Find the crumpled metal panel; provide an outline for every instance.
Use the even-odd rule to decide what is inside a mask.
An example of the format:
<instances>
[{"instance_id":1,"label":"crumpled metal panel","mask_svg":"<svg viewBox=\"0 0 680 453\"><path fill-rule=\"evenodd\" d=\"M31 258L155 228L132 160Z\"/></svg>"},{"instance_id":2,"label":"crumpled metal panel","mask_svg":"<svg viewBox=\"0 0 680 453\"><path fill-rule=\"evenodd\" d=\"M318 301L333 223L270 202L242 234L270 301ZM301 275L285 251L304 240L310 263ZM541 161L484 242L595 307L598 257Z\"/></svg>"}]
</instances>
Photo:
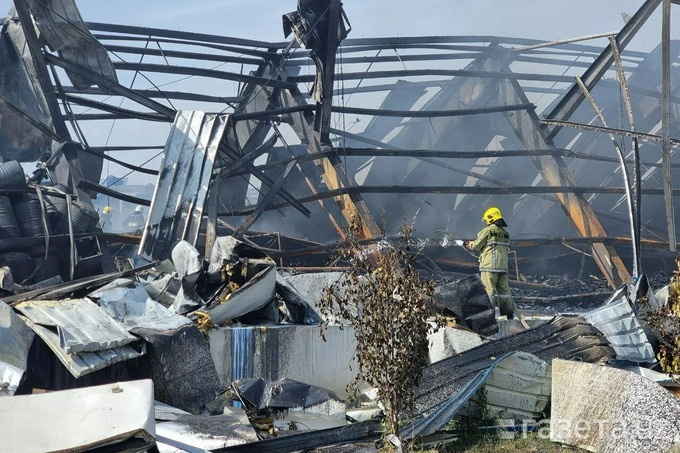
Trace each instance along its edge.
<instances>
[{"instance_id":1,"label":"crumpled metal panel","mask_svg":"<svg viewBox=\"0 0 680 453\"><path fill-rule=\"evenodd\" d=\"M102 351L108 349L125 345L137 340L103 310L89 299L65 299L58 301L30 301L19 304L16 308L35 324L52 328L56 328L59 340L59 347L67 353Z\"/></svg>"},{"instance_id":2,"label":"crumpled metal panel","mask_svg":"<svg viewBox=\"0 0 680 453\"><path fill-rule=\"evenodd\" d=\"M8 21L3 27L0 36L0 96L35 121L42 124L52 130L52 121L44 94L36 78L33 61L27 46L24 34L20 24L14 21ZM41 157L44 151L51 143L51 138L9 108L4 102L0 102L0 153L5 161L12 160L23 162L33 162Z\"/></svg>"},{"instance_id":3,"label":"crumpled metal panel","mask_svg":"<svg viewBox=\"0 0 680 453\"><path fill-rule=\"evenodd\" d=\"M211 451L215 449L259 441L257 435L244 411L233 408L231 414L217 415L213 416L179 415L172 421L157 423L156 428L156 434L159 442L184 450L188 446L194 447L186 450L193 451Z\"/></svg>"},{"instance_id":4,"label":"crumpled metal panel","mask_svg":"<svg viewBox=\"0 0 680 453\"><path fill-rule=\"evenodd\" d=\"M97 74L113 82L118 83L116 72L105 48L94 37L85 25L74 0L26 0L37 19L37 26L52 50L59 52L60 56L66 60ZM77 89L85 90L93 85L91 81L67 70L67 75Z\"/></svg>"},{"instance_id":5,"label":"crumpled metal panel","mask_svg":"<svg viewBox=\"0 0 680 453\"><path fill-rule=\"evenodd\" d=\"M42 339L74 377L78 378L82 376L107 367L112 364L131 359L137 358L144 354L144 347L143 342L138 350L130 345L92 352L67 353L60 345L60 337L50 329L34 323L30 319L23 318L27 325Z\"/></svg>"},{"instance_id":6,"label":"crumpled metal panel","mask_svg":"<svg viewBox=\"0 0 680 453\"><path fill-rule=\"evenodd\" d=\"M218 325L229 320L234 319L261 308L274 297L275 293L276 277L277 274L275 265L271 265L262 270L234 292L229 299L210 308L207 311L210 316L213 323Z\"/></svg>"},{"instance_id":7,"label":"crumpled metal panel","mask_svg":"<svg viewBox=\"0 0 680 453\"><path fill-rule=\"evenodd\" d=\"M603 332L615 351L617 360L624 360L637 363L652 363L656 361L653 349L631 305L625 292L616 292L619 298L581 316L598 329Z\"/></svg>"},{"instance_id":8,"label":"crumpled metal panel","mask_svg":"<svg viewBox=\"0 0 680 453\"><path fill-rule=\"evenodd\" d=\"M13 311L8 305L0 301L0 396L5 396L14 394L27 367L28 353L34 337L34 333L25 324Z\"/></svg>"},{"instance_id":9,"label":"crumpled metal panel","mask_svg":"<svg viewBox=\"0 0 680 453\"><path fill-rule=\"evenodd\" d=\"M230 115L209 114L198 111L178 111L164 150L164 155L154 193L147 222L139 248L139 254L148 259L159 259L170 258L172 248L183 239L195 246L199 231L205 202L217 151Z\"/></svg>"},{"instance_id":10,"label":"crumpled metal panel","mask_svg":"<svg viewBox=\"0 0 680 453\"><path fill-rule=\"evenodd\" d=\"M141 283L128 279L116 279L111 283L89 294L88 297L94 298L105 312L120 323L124 328L131 332L140 327L162 331L167 330L174 330L191 323L189 319L171 312L165 307L151 299Z\"/></svg>"}]
</instances>

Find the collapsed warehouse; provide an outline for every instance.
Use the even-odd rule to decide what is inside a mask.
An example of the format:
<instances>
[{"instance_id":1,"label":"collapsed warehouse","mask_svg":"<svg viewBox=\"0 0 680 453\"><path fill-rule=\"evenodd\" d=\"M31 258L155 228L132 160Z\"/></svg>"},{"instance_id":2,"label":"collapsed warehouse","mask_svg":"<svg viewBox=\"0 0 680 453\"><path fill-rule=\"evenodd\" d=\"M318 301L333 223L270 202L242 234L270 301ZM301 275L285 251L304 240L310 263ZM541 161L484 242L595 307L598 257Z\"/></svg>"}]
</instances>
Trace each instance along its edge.
<instances>
[{"instance_id":1,"label":"collapsed warehouse","mask_svg":"<svg viewBox=\"0 0 680 453\"><path fill-rule=\"evenodd\" d=\"M650 399L673 409L662 418L671 426L662 433L650 430L660 449L678 444L678 400L661 388L674 382L656 371L658 334L645 324L641 299L653 307L673 305L673 297L654 293L646 276L673 270L676 247L673 177L679 174L671 158L678 143L678 46L668 33L651 53L625 49L654 12L662 8L666 33L672 1L646 0L618 32L554 42L494 36L351 38L351 26L339 0L299 0L296 11L283 15L284 42L268 42L144 27L84 22L73 0L16 0L2 27L0 47L0 289L0 395L12 396L1 411L13 427L0 435L9 451L86 449L121 440L120 451L133 445L164 451L238 450L292 451L379 437L378 405L345 410L346 386L353 378L353 333L338 321L319 339L321 289L340 279L344 268L331 260L354 223L363 243L390 242L404 219L415 226L420 270L438 281L436 300L465 330L447 327L431 337L430 362L416 395L416 415L405 426L401 438L428 438L446 425L482 386L503 420L539 419L551 400L554 418L577 417L562 386L565 376L623 372L620 391L643 388ZM596 295L583 284L565 298L525 297L540 304L529 329L518 332L510 321L499 322L475 274L478 262L455 241L475 236L482 206L500 205L514 231L513 289L551 295L552 285L526 281L531 274L558 275L563 279L600 281ZM271 430L283 433L295 423L324 427L323 433L303 432L262 440L241 408L285 412ZM134 232L104 227L104 206L121 214L137 205L147 209L144 226ZM106 170L110 164L156 179L147 198L128 189ZM83 414L97 414L97 407L68 406L87 394L102 407L113 407L126 426L110 427L110 418L94 416L83 434ZM101 122L120 121L137 134L115 134L103 144L90 145L89 130ZM35 415L64 417L63 432L47 432L39 439L25 433ZM581 439L555 429L553 440L607 452L616 439ZM626 364L622 369L579 370L572 361ZM217 82L227 80L240 84L234 96L224 96ZM151 80L154 75L182 79L169 90ZM144 78L154 89L134 88L136 78ZM583 43L596 37L608 40L605 47ZM606 401L616 389L600 389ZM627 452L641 449L630 439ZM603 403L604 410L628 410ZM160 157L157 169L145 164ZM27 178L25 164L36 165Z\"/></svg>"}]
</instances>

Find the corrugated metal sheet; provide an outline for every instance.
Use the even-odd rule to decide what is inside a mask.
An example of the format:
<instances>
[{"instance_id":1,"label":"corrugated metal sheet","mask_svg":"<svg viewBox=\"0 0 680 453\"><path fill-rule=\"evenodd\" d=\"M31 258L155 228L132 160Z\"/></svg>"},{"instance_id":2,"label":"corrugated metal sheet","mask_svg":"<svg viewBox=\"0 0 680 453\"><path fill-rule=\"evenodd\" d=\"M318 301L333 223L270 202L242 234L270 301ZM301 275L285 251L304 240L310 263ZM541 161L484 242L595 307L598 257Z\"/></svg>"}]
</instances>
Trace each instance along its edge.
<instances>
[{"instance_id":1,"label":"corrugated metal sheet","mask_svg":"<svg viewBox=\"0 0 680 453\"><path fill-rule=\"evenodd\" d=\"M113 82L118 83L116 72L105 48L94 37L85 25L74 0L26 0L31 9L38 18L37 26L52 50L57 51L65 60L87 69ZM91 81L67 70L67 75L77 89L86 89L93 85Z\"/></svg>"},{"instance_id":2,"label":"corrugated metal sheet","mask_svg":"<svg viewBox=\"0 0 680 453\"><path fill-rule=\"evenodd\" d=\"M519 420L539 417L547 407L550 398L551 386L551 369L550 364L531 354L518 352L507 357L495 366L485 384L487 402L497 413L500 419L507 418Z\"/></svg>"},{"instance_id":3,"label":"corrugated metal sheet","mask_svg":"<svg viewBox=\"0 0 680 453\"><path fill-rule=\"evenodd\" d=\"M78 378L82 376L104 368L115 363L139 357L144 354L144 347L141 345L139 351L130 345L92 352L67 353L64 349L60 347L60 341L59 336L50 329L34 323L25 317L24 320L27 325L42 339L74 377Z\"/></svg>"},{"instance_id":4,"label":"corrugated metal sheet","mask_svg":"<svg viewBox=\"0 0 680 453\"><path fill-rule=\"evenodd\" d=\"M448 399L434 408L429 410L415 422L401 429L400 436L405 439L432 434L446 425L483 385L486 390L487 404L497 411L500 418L514 418L521 419L538 417L545 409L549 400L551 389L550 364L533 355L523 352L512 352L504 355L493 363L485 370L479 372Z\"/></svg>"},{"instance_id":5,"label":"corrugated metal sheet","mask_svg":"<svg viewBox=\"0 0 680 453\"><path fill-rule=\"evenodd\" d=\"M629 302L625 292L614 293L618 298L603 306L582 315L585 319L598 329L603 332L615 351L617 360L624 360L639 363L652 363L656 361L653 349Z\"/></svg>"},{"instance_id":6,"label":"corrugated metal sheet","mask_svg":"<svg viewBox=\"0 0 680 453\"><path fill-rule=\"evenodd\" d=\"M88 299L67 299L58 301L33 301L23 302L15 307L35 324L49 327L56 328L59 340L59 347L68 353L100 351L125 345L136 340L134 336L130 335L126 330L97 305Z\"/></svg>"},{"instance_id":7,"label":"corrugated metal sheet","mask_svg":"<svg viewBox=\"0 0 680 453\"><path fill-rule=\"evenodd\" d=\"M555 358L564 358L594 363L608 362L616 357L615 352L608 343L603 333L579 316L558 316L550 322L538 327L520 332L512 336L489 342L465 352L430 365L424 369L420 384L415 396L415 409L419 412L425 412L447 400L469 381L475 374L487 369L494 360L510 352L521 351L533 354L539 358L548 362Z\"/></svg>"},{"instance_id":8,"label":"corrugated metal sheet","mask_svg":"<svg viewBox=\"0 0 680 453\"><path fill-rule=\"evenodd\" d=\"M185 240L194 245L196 244L204 207L218 146L222 138L229 115L208 114L197 111L181 111L177 114L165 147L163 160L151 205L150 212L139 249L139 254L148 259L160 259L169 258L173 247L181 240Z\"/></svg>"}]
</instances>

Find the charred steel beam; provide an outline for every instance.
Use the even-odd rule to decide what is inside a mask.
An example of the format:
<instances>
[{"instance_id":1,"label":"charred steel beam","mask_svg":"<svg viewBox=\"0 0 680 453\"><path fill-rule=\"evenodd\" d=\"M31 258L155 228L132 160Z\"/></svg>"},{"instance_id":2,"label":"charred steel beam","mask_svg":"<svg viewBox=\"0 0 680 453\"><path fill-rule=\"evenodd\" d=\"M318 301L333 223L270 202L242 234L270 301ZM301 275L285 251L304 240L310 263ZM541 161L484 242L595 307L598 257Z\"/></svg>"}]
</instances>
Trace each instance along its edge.
<instances>
[{"instance_id":1,"label":"charred steel beam","mask_svg":"<svg viewBox=\"0 0 680 453\"><path fill-rule=\"evenodd\" d=\"M51 54L44 54L47 61L66 70L76 73L82 77L87 79L95 83L101 87L111 91L119 95L124 96L167 117L171 121L173 121L176 113L175 110L139 94L134 91L116 83L112 82L105 78L85 68L66 61L61 58Z\"/></svg>"},{"instance_id":2,"label":"charred steel beam","mask_svg":"<svg viewBox=\"0 0 680 453\"><path fill-rule=\"evenodd\" d=\"M267 453L287 453L297 451L309 451L321 447L338 444L349 444L369 439L371 440L378 439L381 435L380 421L369 420L334 428L315 430L253 442L211 450L216 453L244 452Z\"/></svg>"},{"instance_id":3,"label":"charred steel beam","mask_svg":"<svg viewBox=\"0 0 680 453\"><path fill-rule=\"evenodd\" d=\"M307 217L310 217L311 213L308 209L291 194L283 189L279 189L279 195L297 210ZM254 176L261 181L261 182L269 187L274 187L275 182L263 172L255 167L250 163L244 163L245 168ZM232 159L236 161L242 157L235 154L220 142L219 149L220 151L226 154Z\"/></svg>"},{"instance_id":4,"label":"charred steel beam","mask_svg":"<svg viewBox=\"0 0 680 453\"><path fill-rule=\"evenodd\" d=\"M579 234L583 236L597 236L606 237L607 234L587 201L583 196L583 192L564 192L557 195L558 202ZM506 116L517 137L529 149L549 149L554 147L546 138L540 128L539 119L533 111L528 110L524 112L509 112ZM592 254L598 266L612 287L617 287L622 283L630 281L630 275L615 249L609 245L595 242L592 247ZM549 185L576 188L577 184L566 164L559 155L549 157L534 157L534 162L545 182ZM508 80L500 84L499 97L500 103L527 103L528 99L517 81Z\"/></svg>"},{"instance_id":5,"label":"charred steel beam","mask_svg":"<svg viewBox=\"0 0 680 453\"><path fill-rule=\"evenodd\" d=\"M465 77L473 77L497 79L528 80L559 82L569 82L573 81L573 77L559 75L545 74L523 73L484 71L451 70L429 69L416 69L412 70L399 70L379 71L348 73L338 74L337 79L346 81L349 80L366 79L387 78L410 77L422 76ZM314 75L303 75L288 78L287 80L297 83L308 83L314 80Z\"/></svg>"},{"instance_id":6,"label":"charred steel beam","mask_svg":"<svg viewBox=\"0 0 680 453\"><path fill-rule=\"evenodd\" d=\"M561 194L582 196L590 193L605 194L625 194L625 188L619 187L605 187L597 186L593 187L559 186L522 186L500 187L458 186L357 186L325 191L312 196L306 196L298 199L301 204L322 199L351 194L366 194L370 193L391 194L419 194L476 194L499 195L534 194ZM250 215L256 208L247 208L239 211L221 212L220 215L237 216ZM663 195L663 189L643 189L643 193L649 195ZM289 203L271 204L268 210L278 209L289 206ZM674 195L680 195L680 189L673 189Z\"/></svg>"},{"instance_id":7,"label":"charred steel beam","mask_svg":"<svg viewBox=\"0 0 680 453\"><path fill-rule=\"evenodd\" d=\"M636 218L633 206L633 198L631 194L630 179L624 152L613 134L609 134L610 139L619 157L620 162L619 167L621 171L626 191L626 197L631 234L634 239L633 244L633 276L639 275L640 264L639 257L639 222ZM607 127L606 119L590 92L582 81L579 76L576 76L576 80L587 99L604 127ZM636 156L633 163L639 168L639 162ZM639 185L637 185L637 195L639 195Z\"/></svg>"},{"instance_id":8,"label":"charred steel beam","mask_svg":"<svg viewBox=\"0 0 680 453\"><path fill-rule=\"evenodd\" d=\"M34 27L32 18L26 0L16 0L14 4L21 22L27 45L33 61L37 79L40 86L44 94L53 124L55 133L59 138L58 142L70 141L70 134L58 104L47 68L41 46Z\"/></svg>"},{"instance_id":9,"label":"charred steel beam","mask_svg":"<svg viewBox=\"0 0 680 453\"><path fill-rule=\"evenodd\" d=\"M350 194L340 194L335 200L348 224L359 221L361 236L368 238L380 235L380 229L359 192ZM313 129L314 119L311 112L297 112L287 115L291 122L291 126L305 147L306 151L310 154L316 154L325 150L320 141L318 136ZM316 163L327 187L334 189L351 187L352 183L345 171L341 161L337 156L332 156ZM294 107L306 104L305 98L297 88L291 91L281 91L280 96L280 104L286 107ZM287 74L284 70L278 75L287 80Z\"/></svg>"},{"instance_id":10,"label":"charred steel beam","mask_svg":"<svg viewBox=\"0 0 680 453\"><path fill-rule=\"evenodd\" d=\"M269 190L267 194L258 204L253 212L241 225L234 234L238 238L242 237L272 202L281 188L294 165L292 161L286 167L277 179L274 185Z\"/></svg>"},{"instance_id":11,"label":"charred steel beam","mask_svg":"<svg viewBox=\"0 0 680 453\"><path fill-rule=\"evenodd\" d=\"M521 104L479 108L433 111L413 111L374 109L334 106L333 111L338 113L381 116L404 117L426 118L462 116L522 110L533 109L536 107L530 103L528 104Z\"/></svg>"},{"instance_id":12,"label":"charred steel beam","mask_svg":"<svg viewBox=\"0 0 680 453\"><path fill-rule=\"evenodd\" d=\"M671 4L670 0L663 0L662 17L662 140L662 160L663 164L662 175L662 186L664 190L664 197L668 235L669 242L671 251L676 251L676 236L674 214L674 208L672 194L670 141L670 125L671 121L670 112L670 100L671 82L670 75L671 61L670 50Z\"/></svg>"},{"instance_id":13,"label":"charred steel beam","mask_svg":"<svg viewBox=\"0 0 680 453\"><path fill-rule=\"evenodd\" d=\"M653 134L637 132L629 130L598 126L591 125L566 121L548 120L539 120L541 124L549 125L553 125L561 127L567 127L584 130L612 134L623 135L638 138L650 142L663 143L663 137ZM672 147L676 147L680 146L680 140L670 138L669 140Z\"/></svg>"},{"instance_id":14,"label":"charred steel beam","mask_svg":"<svg viewBox=\"0 0 680 453\"><path fill-rule=\"evenodd\" d=\"M247 55L265 59L273 58L277 57L277 53L252 48L223 45L205 42L177 39L168 39L145 36L141 36L101 34L94 34L92 35L100 41L114 40L115 41L150 42L178 45L186 45L194 47L198 46L227 52L232 52L241 55Z\"/></svg>"},{"instance_id":15,"label":"charred steel beam","mask_svg":"<svg viewBox=\"0 0 680 453\"><path fill-rule=\"evenodd\" d=\"M647 0L622 28L616 36L616 41L620 50L624 49L642 26L651 15L662 0ZM584 100L584 96L578 84L574 83L568 92L545 118L552 120L567 120ZM614 60L611 46L607 46L581 78L590 92L611 66ZM559 130L559 126L546 123L542 127L547 141L551 142Z\"/></svg>"},{"instance_id":16,"label":"charred steel beam","mask_svg":"<svg viewBox=\"0 0 680 453\"><path fill-rule=\"evenodd\" d=\"M116 114L125 117L160 122L168 122L172 121L166 116L155 112L139 112L114 106L101 102L69 94L65 95L65 97L68 101L82 106L89 107ZM79 118L83 119L82 116Z\"/></svg>"},{"instance_id":17,"label":"charred steel beam","mask_svg":"<svg viewBox=\"0 0 680 453\"><path fill-rule=\"evenodd\" d=\"M166 91L133 89L134 92L142 96L150 98L154 98L173 99L194 101L226 104L236 102L241 99L238 97L227 97L213 96L195 93L172 91ZM66 93L86 94L107 96L109 93L104 91L97 87L92 87L84 90L80 90L70 86L64 86L63 88Z\"/></svg>"},{"instance_id":18,"label":"charred steel beam","mask_svg":"<svg viewBox=\"0 0 680 453\"><path fill-rule=\"evenodd\" d=\"M633 256L634 260L633 271L633 276L636 280L642 271L639 257L640 247L641 201L640 187L641 187L640 175L639 148L638 138L633 137L633 195L632 199L630 193L626 194L631 214L632 235L634 239ZM635 132L634 118L627 81L621 60L617 43L612 35L609 39L615 61L617 76L627 113L631 130ZM626 167L622 162L622 172L624 173L627 187L631 185ZM618 146L616 151L621 151L620 154L623 163L624 157L623 153ZM582 90L586 89L584 84L577 80ZM613 141L613 135L609 134ZM603 125L606 126L604 122L602 117Z\"/></svg>"},{"instance_id":19,"label":"charred steel beam","mask_svg":"<svg viewBox=\"0 0 680 453\"><path fill-rule=\"evenodd\" d=\"M264 86L268 86L287 89L291 89L297 86L293 83L279 80L223 71L194 67L179 66L171 65L173 66L146 63L126 62L117 62L113 64L116 69L146 72L154 72L166 74L177 74L206 77L225 80L230 80L245 83L252 83Z\"/></svg>"},{"instance_id":20,"label":"charred steel beam","mask_svg":"<svg viewBox=\"0 0 680 453\"><path fill-rule=\"evenodd\" d=\"M263 111L243 113L234 113L233 117L235 121L240 121L258 119L264 119L273 118L290 113L307 111L308 112L313 112L316 106L309 104L302 105L284 108L270 108Z\"/></svg>"},{"instance_id":21,"label":"charred steel beam","mask_svg":"<svg viewBox=\"0 0 680 453\"><path fill-rule=\"evenodd\" d=\"M269 42L227 37L219 35L171 30L155 28L92 22L86 22L86 26L91 30L118 33L142 35L146 41L148 36L174 38L195 41L201 41L211 43L216 43L250 47L254 47L275 48L273 47L285 48L287 43L274 44Z\"/></svg>"},{"instance_id":22,"label":"charred steel beam","mask_svg":"<svg viewBox=\"0 0 680 453\"><path fill-rule=\"evenodd\" d=\"M317 75L315 83L321 82L320 98L317 98L314 129L318 133L320 142L328 145L332 110L333 92L333 88L335 77L335 68L336 54L340 41L345 38L340 31L342 4L340 0L325 0L322 4L328 1L328 7L325 18L326 34L325 38L317 45L324 46L315 52L317 61L317 73L321 70L321 78ZM319 31L320 36L324 31ZM314 91L318 90L317 86Z\"/></svg>"},{"instance_id":23,"label":"charred steel beam","mask_svg":"<svg viewBox=\"0 0 680 453\"><path fill-rule=\"evenodd\" d=\"M93 183L89 181L84 180L79 183L79 187L83 189L90 190L124 201L129 202L135 204L146 206L150 206L151 202L152 201L144 199L121 193L100 185Z\"/></svg>"},{"instance_id":24,"label":"charred steel beam","mask_svg":"<svg viewBox=\"0 0 680 453\"><path fill-rule=\"evenodd\" d=\"M47 125L36 119L26 113L21 109L8 100L2 95L0 93L0 105L4 106L29 123L53 140L58 142L62 140L59 135L55 133L53 129Z\"/></svg>"},{"instance_id":25,"label":"charred steel beam","mask_svg":"<svg viewBox=\"0 0 680 453\"><path fill-rule=\"evenodd\" d=\"M242 64L259 65L264 63L264 59L237 57L218 54L211 54L156 48L149 47L143 48L144 47L127 46L108 44L103 45L109 52L145 55L149 55L206 61L216 61L220 62Z\"/></svg>"},{"instance_id":26,"label":"charred steel beam","mask_svg":"<svg viewBox=\"0 0 680 453\"><path fill-rule=\"evenodd\" d=\"M112 157L102 152L92 148L83 147L80 151L81 152L96 156L101 158L115 163L119 165L132 170L138 172L151 175L158 175L158 171L134 165L129 163Z\"/></svg>"},{"instance_id":27,"label":"charred steel beam","mask_svg":"<svg viewBox=\"0 0 680 453\"><path fill-rule=\"evenodd\" d=\"M486 57L490 54L496 54L508 48L489 47L489 45L484 46L470 47L468 51L456 53L439 54L391 55L348 57L344 56L345 49L343 46L343 65L379 63L418 61L472 60ZM552 65L582 67L586 68L591 65L587 61L573 60L566 60L562 58L549 58L537 56L522 55L518 55L513 60L518 61ZM299 67L307 64L300 58L293 58L288 60L285 66L290 67ZM456 50L450 48L446 50Z\"/></svg>"},{"instance_id":28,"label":"charred steel beam","mask_svg":"<svg viewBox=\"0 0 680 453\"><path fill-rule=\"evenodd\" d=\"M138 119L149 121L170 123L173 121L166 116L161 114L134 115L134 116L118 112L120 113L91 113L73 114L72 119L76 121L86 121L109 120Z\"/></svg>"},{"instance_id":29,"label":"charred steel beam","mask_svg":"<svg viewBox=\"0 0 680 453\"><path fill-rule=\"evenodd\" d=\"M504 150L462 151L426 150L409 150L389 148L385 149L367 148L334 148L317 154L310 155L306 154L275 162L256 166L259 170L265 170L282 167L293 161L300 163L324 158L335 155L353 157L375 157L379 156L451 159L471 159L513 157L525 157L555 155L578 159L616 163L620 163L619 159L612 157L576 152L570 150L557 148L540 150ZM648 167L661 167L660 163L642 163ZM680 168L680 163L671 165L675 168ZM240 173L233 171L232 176ZM631 162L630 158L625 162Z\"/></svg>"},{"instance_id":30,"label":"charred steel beam","mask_svg":"<svg viewBox=\"0 0 680 453\"><path fill-rule=\"evenodd\" d=\"M250 164L257 158L271 149L277 138L273 136L273 140L270 140L259 147L249 152L239 159L229 163L227 167L223 168L220 174L221 179L229 177L248 164ZM258 171L262 171L262 168L256 167Z\"/></svg>"},{"instance_id":31,"label":"charred steel beam","mask_svg":"<svg viewBox=\"0 0 680 453\"><path fill-rule=\"evenodd\" d=\"M519 105L513 105L479 108L448 110L425 111L373 109L352 107L332 106L332 111L337 113L397 117L407 117L426 118L464 116L518 110L533 109L536 107L532 104L523 104ZM295 107L272 109L244 114L234 114L234 120L255 119L264 119L295 112L304 111L313 111L315 107L312 105L303 105Z\"/></svg>"},{"instance_id":32,"label":"charred steel beam","mask_svg":"<svg viewBox=\"0 0 680 453\"><path fill-rule=\"evenodd\" d=\"M165 146L150 146L141 145L137 146L105 146L97 147L91 146L90 149L96 152L121 151L127 151L150 150L163 150Z\"/></svg>"}]
</instances>

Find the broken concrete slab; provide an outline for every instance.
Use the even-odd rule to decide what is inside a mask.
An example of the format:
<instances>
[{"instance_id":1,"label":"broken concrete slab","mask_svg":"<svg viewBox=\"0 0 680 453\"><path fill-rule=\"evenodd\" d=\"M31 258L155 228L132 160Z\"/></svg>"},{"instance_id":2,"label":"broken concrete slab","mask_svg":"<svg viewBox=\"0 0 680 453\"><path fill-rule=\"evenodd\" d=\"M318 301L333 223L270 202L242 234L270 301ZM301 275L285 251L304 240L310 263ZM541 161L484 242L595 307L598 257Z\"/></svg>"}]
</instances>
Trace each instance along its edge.
<instances>
[{"instance_id":1,"label":"broken concrete slab","mask_svg":"<svg viewBox=\"0 0 680 453\"><path fill-rule=\"evenodd\" d=\"M429 345L429 363L434 363L473 348L482 344L484 341L480 335L471 331L447 326L440 328L428 335Z\"/></svg>"},{"instance_id":2,"label":"broken concrete slab","mask_svg":"<svg viewBox=\"0 0 680 453\"><path fill-rule=\"evenodd\" d=\"M634 373L610 367L565 360L553 360L553 371L550 435L551 440L576 446L595 452L611 453L667 452L680 448L680 400L654 382Z\"/></svg>"},{"instance_id":3,"label":"broken concrete slab","mask_svg":"<svg viewBox=\"0 0 680 453\"><path fill-rule=\"evenodd\" d=\"M311 305L314 310L322 316L324 322L329 322L332 326L341 322L341 320L334 316L329 317L322 315L319 309L319 302L322 300L323 290L338 281L342 276L344 272L321 272L317 273L308 273L286 276L285 279L302 297L305 301Z\"/></svg>"},{"instance_id":4,"label":"broken concrete slab","mask_svg":"<svg viewBox=\"0 0 680 453\"><path fill-rule=\"evenodd\" d=\"M194 325L170 331L159 331L143 328L136 329L136 334L145 339L149 344L147 349L150 356L154 384L155 398L162 402L194 414L200 413L204 406L223 391L210 352L208 344L204 336Z\"/></svg>"},{"instance_id":5,"label":"broken concrete slab","mask_svg":"<svg viewBox=\"0 0 680 453\"><path fill-rule=\"evenodd\" d=\"M29 350L34 338L35 334L13 311L8 305L0 301L0 396L10 396L15 393L27 368Z\"/></svg>"},{"instance_id":6,"label":"broken concrete slab","mask_svg":"<svg viewBox=\"0 0 680 453\"><path fill-rule=\"evenodd\" d=\"M4 426L0 431L0 443L4 452L17 453L51 451L81 451L99 446L114 444L133 438L141 439L151 449L155 444L153 437L155 433L153 386L151 380L141 380L39 394L15 396L3 399L0 405L0 417Z\"/></svg>"},{"instance_id":7,"label":"broken concrete slab","mask_svg":"<svg viewBox=\"0 0 680 453\"><path fill-rule=\"evenodd\" d=\"M277 271L276 278L276 293L284 300L288 313L289 317L293 323L311 325L320 325L323 321L316 311L290 283Z\"/></svg>"}]
</instances>

